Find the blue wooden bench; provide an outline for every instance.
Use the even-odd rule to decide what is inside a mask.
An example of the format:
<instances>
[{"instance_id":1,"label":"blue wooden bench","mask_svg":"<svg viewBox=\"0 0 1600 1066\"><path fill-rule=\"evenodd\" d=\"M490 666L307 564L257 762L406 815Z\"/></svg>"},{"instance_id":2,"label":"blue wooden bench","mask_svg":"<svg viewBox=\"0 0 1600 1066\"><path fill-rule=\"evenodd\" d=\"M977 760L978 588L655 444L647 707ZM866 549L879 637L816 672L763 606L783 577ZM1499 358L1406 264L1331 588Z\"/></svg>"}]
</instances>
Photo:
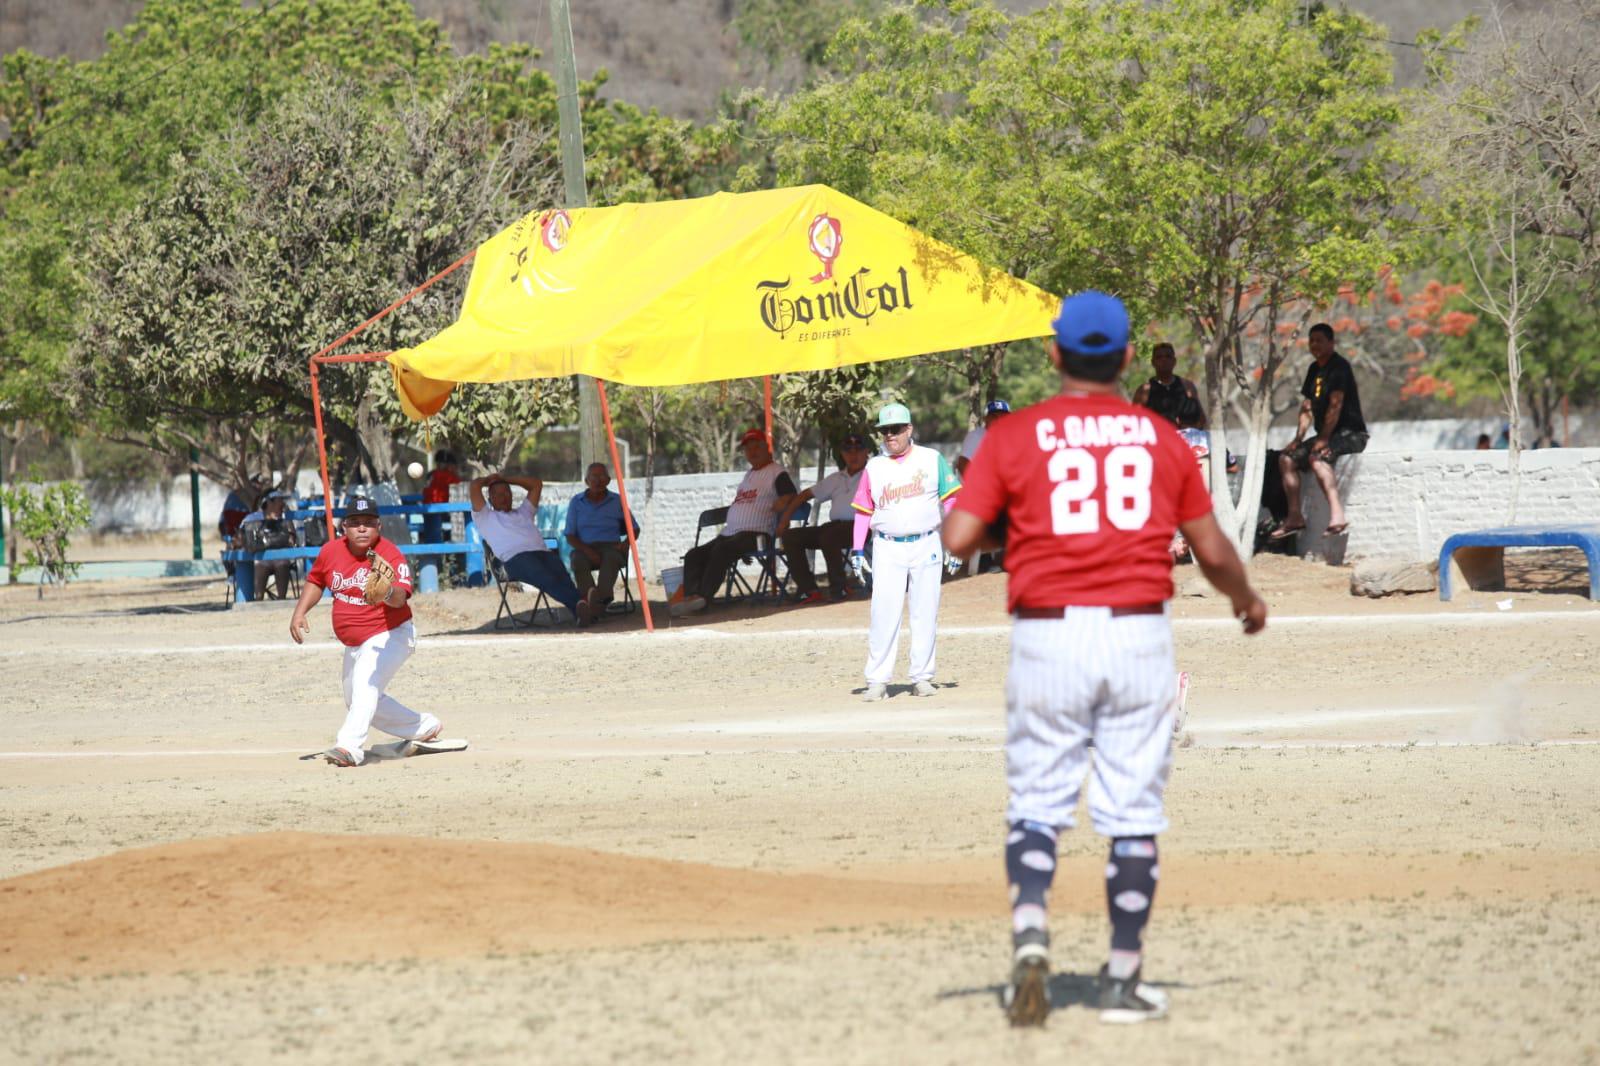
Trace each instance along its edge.
<instances>
[{"instance_id":1,"label":"blue wooden bench","mask_svg":"<svg viewBox=\"0 0 1600 1066\"><path fill-rule=\"evenodd\" d=\"M440 557L458 555L465 558L469 585L481 585L486 581L482 541L470 516L472 508L468 501L434 504L383 505L378 508L380 515L401 515L408 516L466 512L466 539L461 542L402 544L398 545L406 559L419 559L423 561L417 568L416 591L420 594L438 591L437 562ZM254 597L254 563L282 560L313 560L321 547L292 547L253 552L237 549L225 550L222 554L223 561L235 563L232 581L235 601L251 601ZM290 511L288 518L303 522L325 522L323 508ZM342 518L345 509L335 508L334 515Z\"/></svg>"},{"instance_id":2,"label":"blue wooden bench","mask_svg":"<svg viewBox=\"0 0 1600 1066\"><path fill-rule=\"evenodd\" d=\"M1581 549L1588 560L1589 594L1591 601L1600 601L1600 523L1580 523L1568 525L1546 524L1526 524L1459 533L1448 538L1441 547L1438 566L1440 598L1446 602L1452 597L1452 559L1470 588L1498 589L1504 587L1504 550L1508 547L1568 547Z\"/></svg>"}]
</instances>

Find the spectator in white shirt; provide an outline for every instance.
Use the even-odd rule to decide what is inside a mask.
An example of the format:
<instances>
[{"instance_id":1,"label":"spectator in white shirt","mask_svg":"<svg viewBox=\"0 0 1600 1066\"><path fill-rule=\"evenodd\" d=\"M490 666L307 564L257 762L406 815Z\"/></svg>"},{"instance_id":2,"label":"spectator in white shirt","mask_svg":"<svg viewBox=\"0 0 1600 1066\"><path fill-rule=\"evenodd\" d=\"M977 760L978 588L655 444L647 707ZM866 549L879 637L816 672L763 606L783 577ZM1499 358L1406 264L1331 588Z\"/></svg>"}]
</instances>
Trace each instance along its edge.
<instances>
[{"instance_id":1,"label":"spectator in white shirt","mask_svg":"<svg viewBox=\"0 0 1600 1066\"><path fill-rule=\"evenodd\" d=\"M815 549L822 553L828 575L829 589L834 597L842 597L848 593L846 557L852 545L854 514L851 503L855 496L869 455L866 438L853 432L841 441L840 452L843 466L780 505L777 527L790 573L796 584L796 594L801 604L824 603L827 598L818 588L809 560L808 552ZM815 499L819 508L824 501L829 504L828 521L792 529L789 524L794 511L806 502Z\"/></svg>"},{"instance_id":2,"label":"spectator in white shirt","mask_svg":"<svg viewBox=\"0 0 1600 1066\"><path fill-rule=\"evenodd\" d=\"M691 549L684 557L683 568L685 599L673 607L674 615L702 610L708 606L725 579L729 570L740 558L758 550L758 534L773 535L776 524L775 508L797 491L789 472L774 462L765 434L760 429L750 428L742 435L739 444L751 467L739 485L720 534L708 542Z\"/></svg>"},{"instance_id":3,"label":"spectator in white shirt","mask_svg":"<svg viewBox=\"0 0 1600 1066\"><path fill-rule=\"evenodd\" d=\"M474 525L501 563L508 578L539 588L570 611L580 626L589 624L595 616L594 608L579 592L557 553L551 550L537 524L537 509L543 486L541 479L498 474L472 479L469 485ZM528 495L517 508L512 506L511 485L523 487Z\"/></svg>"}]
</instances>

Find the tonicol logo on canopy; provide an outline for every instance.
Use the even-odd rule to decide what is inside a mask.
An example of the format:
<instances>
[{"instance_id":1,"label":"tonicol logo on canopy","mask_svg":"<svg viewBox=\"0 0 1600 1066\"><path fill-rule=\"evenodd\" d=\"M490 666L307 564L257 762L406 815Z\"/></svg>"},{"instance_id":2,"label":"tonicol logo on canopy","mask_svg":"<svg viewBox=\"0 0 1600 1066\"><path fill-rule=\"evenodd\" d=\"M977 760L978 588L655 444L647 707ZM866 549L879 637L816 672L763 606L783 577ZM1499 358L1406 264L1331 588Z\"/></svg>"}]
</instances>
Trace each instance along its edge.
<instances>
[{"instance_id":1,"label":"tonicol logo on canopy","mask_svg":"<svg viewBox=\"0 0 1600 1066\"><path fill-rule=\"evenodd\" d=\"M795 288L792 274L780 280L763 280L756 282L761 322L782 338L806 342L847 336L855 325L869 325L875 316L913 308L908 271L902 265L889 272L875 275L872 267L862 267L847 276L834 277L834 264L844 246L843 226L840 220L823 212L814 218L806 230L807 249L822 265L822 270Z\"/></svg>"}]
</instances>

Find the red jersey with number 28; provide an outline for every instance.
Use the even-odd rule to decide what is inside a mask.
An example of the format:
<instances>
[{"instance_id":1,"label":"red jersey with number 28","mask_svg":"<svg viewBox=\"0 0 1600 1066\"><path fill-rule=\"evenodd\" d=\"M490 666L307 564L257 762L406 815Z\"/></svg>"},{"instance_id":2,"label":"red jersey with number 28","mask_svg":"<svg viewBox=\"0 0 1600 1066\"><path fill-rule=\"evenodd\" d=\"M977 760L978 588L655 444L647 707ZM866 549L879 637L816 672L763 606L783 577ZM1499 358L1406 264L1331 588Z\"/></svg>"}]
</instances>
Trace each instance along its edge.
<instances>
[{"instance_id":1,"label":"red jersey with number 28","mask_svg":"<svg viewBox=\"0 0 1600 1066\"><path fill-rule=\"evenodd\" d=\"M992 426L968 470L955 506L989 524L1006 515L1005 567L1008 572L1008 611L1019 607L1130 606L1166 601L1173 593L1169 544L1177 525L1208 514L1212 505L1191 449L1164 419L1114 396L1061 395L1003 418Z\"/></svg>"}]
</instances>

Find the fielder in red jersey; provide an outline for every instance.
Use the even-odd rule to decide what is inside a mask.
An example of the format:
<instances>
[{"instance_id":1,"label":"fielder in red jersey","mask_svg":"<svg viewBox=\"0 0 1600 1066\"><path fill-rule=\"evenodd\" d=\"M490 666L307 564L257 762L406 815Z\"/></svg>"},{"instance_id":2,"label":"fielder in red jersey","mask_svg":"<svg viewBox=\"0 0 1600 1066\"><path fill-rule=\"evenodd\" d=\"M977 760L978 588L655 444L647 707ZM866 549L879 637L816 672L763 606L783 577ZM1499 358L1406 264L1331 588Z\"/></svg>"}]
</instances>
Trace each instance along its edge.
<instances>
[{"instance_id":1,"label":"fielder in red jersey","mask_svg":"<svg viewBox=\"0 0 1600 1066\"><path fill-rule=\"evenodd\" d=\"M443 727L435 715L412 710L385 691L395 675L416 648L416 633L408 600L413 590L411 568L397 545L382 537L378 506L370 496L356 495L349 502L340 537L324 545L311 568L289 623L291 638L300 644L309 630L308 613L322 598L325 589L332 593L332 628L344 647L342 687L347 713L333 745L323 753L329 762L342 767L358 766L365 760L364 742L372 726L404 740L436 739ZM368 552L381 556L394 569L393 583L381 600L368 603L364 591L372 568Z\"/></svg>"},{"instance_id":2,"label":"fielder in red jersey","mask_svg":"<svg viewBox=\"0 0 1600 1066\"><path fill-rule=\"evenodd\" d=\"M1012 415L992 428L967 473L964 489L944 523L944 544L954 556L1004 546L1013 634L1007 685L1007 872L1012 901L1013 969L1005 1003L1012 1025L1042 1025L1050 1010L1047 902L1055 871L1058 833L1073 826L1083 778L1093 769L1088 808L1096 831L1112 840L1105 889L1112 930L1109 959L1099 975L1101 1020L1129 1024L1166 1016L1166 994L1142 981L1142 939L1158 877L1156 835L1167 827L1162 798L1170 767L1175 691L1174 654L1166 604L1172 593L1168 547L1177 528L1187 537L1201 570L1229 599L1247 634L1265 626L1266 606L1249 584L1243 564L1211 514L1209 496L1189 447L1164 420L1121 399L1116 381L1132 359L1126 310L1113 296L1087 291L1064 300L1050 351L1062 375L1061 395Z\"/></svg>"}]
</instances>

